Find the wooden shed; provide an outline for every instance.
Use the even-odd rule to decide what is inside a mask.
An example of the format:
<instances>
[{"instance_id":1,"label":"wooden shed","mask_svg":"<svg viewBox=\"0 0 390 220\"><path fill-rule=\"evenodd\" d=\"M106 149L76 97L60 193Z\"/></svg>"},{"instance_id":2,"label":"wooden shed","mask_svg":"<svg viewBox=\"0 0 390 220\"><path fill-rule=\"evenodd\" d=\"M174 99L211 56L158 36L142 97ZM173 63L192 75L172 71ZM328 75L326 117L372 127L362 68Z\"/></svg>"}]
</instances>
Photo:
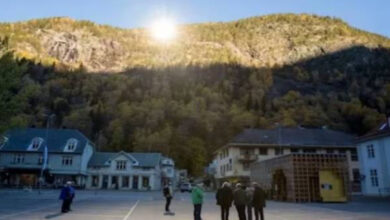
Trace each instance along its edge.
<instances>
[{"instance_id":1,"label":"wooden shed","mask_svg":"<svg viewBox=\"0 0 390 220\"><path fill-rule=\"evenodd\" d=\"M269 194L272 199L284 201L303 202L347 202L350 192L348 174L348 165L346 155L326 154L290 154L263 161L257 162L251 165L251 180L259 183Z\"/></svg>"}]
</instances>

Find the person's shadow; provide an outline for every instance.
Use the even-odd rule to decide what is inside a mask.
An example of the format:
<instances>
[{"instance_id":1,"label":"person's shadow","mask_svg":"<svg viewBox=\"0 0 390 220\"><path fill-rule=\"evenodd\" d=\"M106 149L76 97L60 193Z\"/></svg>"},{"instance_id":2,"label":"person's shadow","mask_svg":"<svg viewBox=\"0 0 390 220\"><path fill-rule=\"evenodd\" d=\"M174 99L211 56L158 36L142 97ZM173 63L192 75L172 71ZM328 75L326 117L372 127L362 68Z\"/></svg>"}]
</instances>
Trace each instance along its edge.
<instances>
[{"instance_id":1,"label":"person's shadow","mask_svg":"<svg viewBox=\"0 0 390 220\"><path fill-rule=\"evenodd\" d=\"M59 212L59 213L52 214L45 216L45 219L50 219L55 218L62 215L64 213Z\"/></svg>"}]
</instances>

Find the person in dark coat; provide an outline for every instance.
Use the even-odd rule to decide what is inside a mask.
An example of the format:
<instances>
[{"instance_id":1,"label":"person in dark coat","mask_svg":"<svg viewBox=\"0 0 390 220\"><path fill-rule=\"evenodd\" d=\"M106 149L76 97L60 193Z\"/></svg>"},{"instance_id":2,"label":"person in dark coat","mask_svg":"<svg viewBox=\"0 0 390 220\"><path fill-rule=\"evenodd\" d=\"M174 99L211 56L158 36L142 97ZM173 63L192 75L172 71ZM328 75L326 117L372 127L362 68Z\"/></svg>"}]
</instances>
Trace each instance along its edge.
<instances>
[{"instance_id":1,"label":"person in dark coat","mask_svg":"<svg viewBox=\"0 0 390 220\"><path fill-rule=\"evenodd\" d=\"M246 220L246 214L245 210L247 197L246 193L245 188L243 185L239 184L237 184L236 189L234 192L234 203L238 214L239 220Z\"/></svg>"},{"instance_id":2,"label":"person in dark coat","mask_svg":"<svg viewBox=\"0 0 390 220\"><path fill-rule=\"evenodd\" d=\"M166 197L165 209L165 213L167 214L171 214L170 206L172 198L173 198L173 191L171 187L170 188L170 184L165 184L164 189L163 187L163 192L165 199Z\"/></svg>"},{"instance_id":3,"label":"person in dark coat","mask_svg":"<svg viewBox=\"0 0 390 220\"><path fill-rule=\"evenodd\" d=\"M258 220L259 220L259 214L260 216L261 220L264 220L264 208L266 205L266 195L264 191L257 183L253 183L254 190L252 204L253 210L255 214L255 219Z\"/></svg>"},{"instance_id":4,"label":"person in dark coat","mask_svg":"<svg viewBox=\"0 0 390 220\"><path fill-rule=\"evenodd\" d=\"M250 186L246 188L246 195L247 197L246 202L247 220L252 220L253 202L253 198L254 190L252 186Z\"/></svg>"},{"instance_id":5,"label":"person in dark coat","mask_svg":"<svg viewBox=\"0 0 390 220\"><path fill-rule=\"evenodd\" d=\"M228 220L229 218L229 211L233 201L233 192L228 182L224 182L221 188L219 188L216 194L217 206L218 204L221 208L221 219L224 220Z\"/></svg>"},{"instance_id":6,"label":"person in dark coat","mask_svg":"<svg viewBox=\"0 0 390 220\"><path fill-rule=\"evenodd\" d=\"M71 199L70 188L68 184L68 183L62 188L59 199L63 201L61 209L62 213L65 213L69 211L69 207Z\"/></svg>"}]
</instances>

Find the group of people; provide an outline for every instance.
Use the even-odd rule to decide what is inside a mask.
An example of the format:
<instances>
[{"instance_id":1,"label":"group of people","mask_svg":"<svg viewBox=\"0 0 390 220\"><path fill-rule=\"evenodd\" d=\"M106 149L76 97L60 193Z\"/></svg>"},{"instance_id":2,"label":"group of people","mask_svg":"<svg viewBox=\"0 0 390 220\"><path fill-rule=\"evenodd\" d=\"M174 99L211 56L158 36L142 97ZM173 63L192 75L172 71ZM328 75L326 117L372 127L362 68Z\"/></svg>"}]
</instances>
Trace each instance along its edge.
<instances>
[{"instance_id":1,"label":"group of people","mask_svg":"<svg viewBox=\"0 0 390 220\"><path fill-rule=\"evenodd\" d=\"M266 205L266 196L264 191L257 183L253 183L249 187L242 184L237 184L233 190L229 182L225 182L220 189L217 190L216 197L217 203L221 208L221 220L229 220L229 212L232 205L234 203L238 214L239 220L252 220L254 215L256 220L260 220L258 219L264 220L264 210L263 210Z\"/></svg>"},{"instance_id":2,"label":"group of people","mask_svg":"<svg viewBox=\"0 0 390 220\"><path fill-rule=\"evenodd\" d=\"M71 205L75 196L75 190L72 185L72 181L68 181L62 189L60 194L59 199L63 201L62 203L61 212L64 213L71 211Z\"/></svg>"},{"instance_id":3,"label":"group of people","mask_svg":"<svg viewBox=\"0 0 390 220\"><path fill-rule=\"evenodd\" d=\"M252 220L254 214L255 220L264 220L264 208L266 205L266 195L264 191L257 183L252 183L249 187L242 184L236 184L234 189L229 182L225 182L218 190L216 194L216 199L217 203L221 208L221 220L229 220L229 215L230 209L234 203L238 214L239 220ZM198 184L193 188L191 193L192 201L194 208L194 220L201 220L201 214L204 195L201 184ZM171 187L168 184L164 186L163 192L166 199L166 203L165 208L166 214L175 215L170 210L170 206L173 196L173 192Z\"/></svg>"}]
</instances>

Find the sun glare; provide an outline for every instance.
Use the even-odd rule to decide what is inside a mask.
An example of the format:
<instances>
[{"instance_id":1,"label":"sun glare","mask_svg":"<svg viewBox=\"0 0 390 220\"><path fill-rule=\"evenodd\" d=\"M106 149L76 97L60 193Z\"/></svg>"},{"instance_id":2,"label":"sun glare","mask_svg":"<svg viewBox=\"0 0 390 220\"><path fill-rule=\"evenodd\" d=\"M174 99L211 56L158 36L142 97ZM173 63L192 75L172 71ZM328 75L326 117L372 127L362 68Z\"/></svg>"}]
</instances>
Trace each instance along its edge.
<instances>
[{"instance_id":1,"label":"sun glare","mask_svg":"<svg viewBox=\"0 0 390 220\"><path fill-rule=\"evenodd\" d=\"M161 19L157 20L153 23L152 24L150 28L151 36L152 34L153 38L159 41L165 42L173 40L176 37L177 33L176 27L175 23L171 20L167 18L159 18Z\"/></svg>"}]
</instances>

